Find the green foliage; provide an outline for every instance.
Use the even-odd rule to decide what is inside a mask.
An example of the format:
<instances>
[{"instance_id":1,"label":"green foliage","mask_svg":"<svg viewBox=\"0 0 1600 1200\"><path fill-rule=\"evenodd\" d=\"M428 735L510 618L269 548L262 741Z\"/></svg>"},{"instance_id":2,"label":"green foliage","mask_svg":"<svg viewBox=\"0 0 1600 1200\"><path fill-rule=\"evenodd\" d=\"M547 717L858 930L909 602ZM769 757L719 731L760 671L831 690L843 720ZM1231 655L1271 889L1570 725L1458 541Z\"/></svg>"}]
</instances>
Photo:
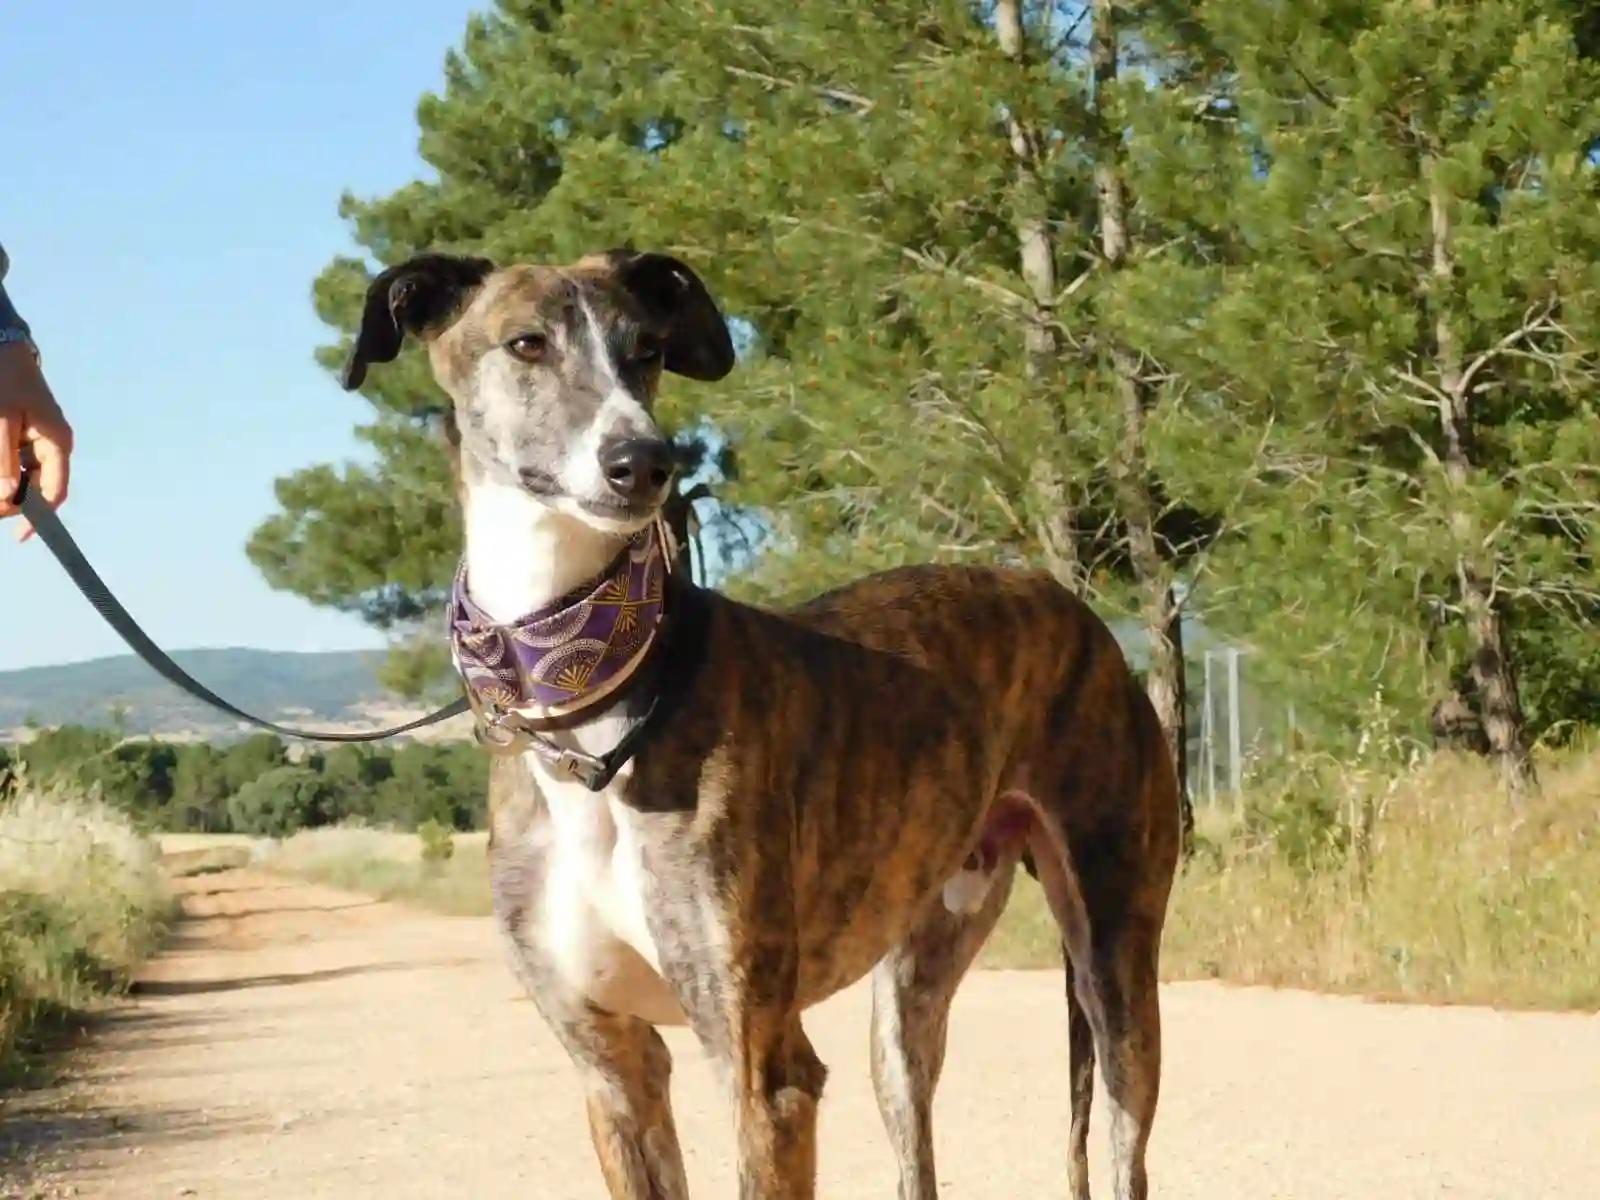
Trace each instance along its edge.
<instances>
[{"instance_id":1,"label":"green foliage","mask_svg":"<svg viewBox=\"0 0 1600 1200\"><path fill-rule=\"evenodd\" d=\"M731 439L738 467L719 494L766 515L774 529L765 554L729 588L750 598L789 599L892 564L933 559L1042 566L1159 633L1175 596L1222 636L1252 645L1251 674L1332 748L1360 738L1362 698L1381 686L1408 734L1423 732L1432 700L1482 658L1462 582L1475 571L1506 634L1531 731L1554 741L1600 716L1600 500L1597 353L1600 349L1600 208L1591 149L1600 143L1600 74L1593 19L1569 0L1400 5L1373 0L1020 7L1023 41L1009 54L995 35L996 6L904 0L848 8L741 0L709 7L616 0L605 19L552 0L504 0L471 24L417 115L429 177L378 198L342 197L356 246L380 266L427 248L557 262L623 242L668 249L692 263L750 338L740 370L712 389L668 381L662 409L682 429L708 418ZM279 482L279 507L248 549L271 583L402 635L386 678L412 695L439 679L443 658L419 621L440 605L461 537L440 436L448 407L414 346L364 385L372 466L313 466ZM372 265L341 256L316 281L317 311L340 341L319 351L329 367L343 357ZM462 823L428 803L422 759L380 785L394 811ZM1118 76L1092 70L1085 38L1118 21ZM1042 236L1049 281L1023 262L1029 222ZM1120 216L1128 250L1112 262L1103 242Z\"/></svg>"},{"instance_id":2,"label":"green foliage","mask_svg":"<svg viewBox=\"0 0 1600 1200\"><path fill-rule=\"evenodd\" d=\"M225 802L235 789L230 779L227 754L205 743L186 745L178 751L172 791L163 824L174 832L220 833L229 830L229 820Z\"/></svg>"},{"instance_id":3,"label":"green foliage","mask_svg":"<svg viewBox=\"0 0 1600 1200\"><path fill-rule=\"evenodd\" d=\"M1066 126L1044 152L1037 192L1060 224L1059 275L1063 283L1089 266L1094 193L1084 174L1080 133L1085 120L1081 73L1042 61L1009 62L967 5L889 3L868 12L754 2L693 9L637 1L618 8L617 19L642 37L625 50L587 21L563 21L549 35L593 79L607 72L638 83L617 93L616 109L681 114L680 135L651 156L620 154L612 144L569 144L566 175L540 208L559 224L576 204L639 241L694 248L713 291L756 329L755 351L732 380L703 401L735 439L742 471L728 495L776 514L780 548L737 585L745 594L790 598L844 581L868 569L926 558L1042 563L1037 528L1055 514L1037 485L1040 463L1089 479L1121 431L1110 382L1073 352L1032 378L1022 352L1031 301L1018 267L1014 154L995 118L998 101L1034 121L1058 116ZM1091 289L1080 289L1058 318L1068 326L1090 313ZM664 44L676 69L656 70Z\"/></svg>"},{"instance_id":4,"label":"green foliage","mask_svg":"<svg viewBox=\"0 0 1600 1200\"><path fill-rule=\"evenodd\" d=\"M1586 728L1600 727L1600 637L1593 632L1600 629L1600 604L1585 605L1579 620L1571 614L1528 605L1518 606L1511 623L1510 635L1513 657L1519 671L1522 699L1530 727L1547 745L1567 746Z\"/></svg>"},{"instance_id":5,"label":"green foliage","mask_svg":"<svg viewBox=\"0 0 1600 1200\"><path fill-rule=\"evenodd\" d=\"M1169 478L1190 496L1216 486L1219 461L1241 482L1231 534L1208 563L1217 581L1206 616L1222 632L1252 640L1259 669L1297 692L1302 712L1333 716L1355 736L1355 698L1377 684L1411 700L1407 723L1421 729L1429 696L1460 677L1471 653L1456 564L1467 560L1492 579L1497 612L1508 625L1533 731L1596 719L1593 622L1600 613L1600 574L1596 562L1600 484L1591 467L1600 449L1595 399L1600 233L1596 172L1583 153L1600 128L1600 73L1578 57L1559 5L1526 0L1432 7L1305 0L1275 7L1211 3L1196 8L1213 46L1238 66L1228 89L1237 113L1231 152L1206 167L1201 188L1228 197L1229 223L1251 251L1238 266L1173 270L1170 291L1193 297L1187 321L1149 323L1164 363L1187 383L1193 400L1170 413L1177 441L1193 449L1169 463ZM1441 415L1454 355L1470 374L1461 421L1469 439L1461 478L1450 475L1450 433Z\"/></svg>"},{"instance_id":6,"label":"green foliage","mask_svg":"<svg viewBox=\"0 0 1600 1200\"><path fill-rule=\"evenodd\" d=\"M261 836L284 837L298 829L327 824L326 795L320 774L304 766L284 765L271 768L241 786L228 801L231 831Z\"/></svg>"},{"instance_id":7,"label":"green foliage","mask_svg":"<svg viewBox=\"0 0 1600 1200\"><path fill-rule=\"evenodd\" d=\"M450 859L454 853L455 845L452 827L431 818L418 825L417 832L421 845L420 853L422 861L426 863L441 863Z\"/></svg>"},{"instance_id":8,"label":"green foliage","mask_svg":"<svg viewBox=\"0 0 1600 1200\"><path fill-rule=\"evenodd\" d=\"M147 829L178 832L243 833L280 838L299 829L352 821L410 830L430 820L455 830L482 828L487 804L487 762L476 744L403 742L382 746L340 745L325 751L305 751L292 761L289 747L273 735L262 734L221 746L199 743L166 743L155 739L114 742L105 731L65 727L41 731L29 742L11 752L30 780L95 793ZM6 758L0 754L0 783L7 777Z\"/></svg>"},{"instance_id":9,"label":"green foliage","mask_svg":"<svg viewBox=\"0 0 1600 1200\"><path fill-rule=\"evenodd\" d=\"M66 788L42 788L30 776L0 787L0 1080L3 1084L44 1031L88 1010L126 985L135 966L153 949L170 914L170 898L154 847L137 833L126 815Z\"/></svg>"},{"instance_id":10,"label":"green foliage","mask_svg":"<svg viewBox=\"0 0 1600 1200\"><path fill-rule=\"evenodd\" d=\"M239 742L228 749L223 761L223 777L230 792L236 791L269 770L285 765L288 761L288 750L282 740L270 733L258 733Z\"/></svg>"},{"instance_id":11,"label":"green foliage","mask_svg":"<svg viewBox=\"0 0 1600 1200\"><path fill-rule=\"evenodd\" d=\"M375 793L381 819L402 828L413 828L430 820L458 830L482 828L486 819L488 768L486 754L474 743L442 743L410 745L405 753L393 756L393 775L378 786Z\"/></svg>"},{"instance_id":12,"label":"green foliage","mask_svg":"<svg viewBox=\"0 0 1600 1200\"><path fill-rule=\"evenodd\" d=\"M1309 874L1344 867L1354 855L1358 872L1369 865L1371 832L1390 798L1422 758L1422 746L1405 731L1399 715L1380 690L1354 712L1360 734L1353 745L1341 746L1339 753L1301 746L1278 758L1258 762L1248 781L1248 799L1238 833L1243 844L1259 846L1291 869Z\"/></svg>"},{"instance_id":13,"label":"green foliage","mask_svg":"<svg viewBox=\"0 0 1600 1200\"><path fill-rule=\"evenodd\" d=\"M72 726L63 727L41 732L32 740L14 751L17 762L34 778L62 778L87 782L86 776L92 775L116 744L116 737L108 731Z\"/></svg>"},{"instance_id":14,"label":"green foliage","mask_svg":"<svg viewBox=\"0 0 1600 1200\"><path fill-rule=\"evenodd\" d=\"M114 970L89 949L75 913L64 912L59 901L38 893L6 890L0 892L0 1013L10 1014L34 998L35 1011L26 1019L31 1026L82 1003L83 999L111 989L117 981ZM0 1063L6 1059L11 1047L0 1043Z\"/></svg>"}]
</instances>

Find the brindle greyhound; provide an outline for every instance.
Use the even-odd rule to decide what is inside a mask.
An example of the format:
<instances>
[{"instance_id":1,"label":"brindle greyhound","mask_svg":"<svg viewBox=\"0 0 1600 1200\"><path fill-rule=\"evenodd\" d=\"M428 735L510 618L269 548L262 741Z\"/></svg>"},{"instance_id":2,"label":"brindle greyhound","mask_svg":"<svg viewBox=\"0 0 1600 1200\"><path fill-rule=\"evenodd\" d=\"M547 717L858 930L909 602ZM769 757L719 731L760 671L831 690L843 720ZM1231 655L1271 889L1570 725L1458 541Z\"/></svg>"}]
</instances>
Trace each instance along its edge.
<instances>
[{"instance_id":1,"label":"brindle greyhound","mask_svg":"<svg viewBox=\"0 0 1600 1200\"><path fill-rule=\"evenodd\" d=\"M671 490L675 461L651 410L661 371L717 381L735 365L727 325L699 277L669 256L614 250L557 268L428 253L383 271L371 284L344 386L361 387L368 364L394 360L407 333L425 342L437 382L451 398L466 547L451 616L453 654L493 746L490 859L495 912L519 976L579 1071L598 1162L614 1200L680 1200L688 1189L669 1099L670 1055L655 1026L687 1022L718 1067L734 1102L740 1195L748 1200L814 1196L817 1110L827 1072L802 1028L802 1011L872 972L872 1075L907 1200L936 1198L931 1113L954 991L1004 908L1019 860L1040 880L1066 949L1072 1115L1067 1161L1073 1196L1088 1197L1086 1142L1096 1056L1110 1097L1115 1194L1121 1200L1147 1196L1145 1157L1161 1072L1156 958L1180 839L1174 774L1156 718L1104 622L1045 574L930 565L878 573L786 613L761 610L695 587L674 573L659 518Z\"/></svg>"}]
</instances>

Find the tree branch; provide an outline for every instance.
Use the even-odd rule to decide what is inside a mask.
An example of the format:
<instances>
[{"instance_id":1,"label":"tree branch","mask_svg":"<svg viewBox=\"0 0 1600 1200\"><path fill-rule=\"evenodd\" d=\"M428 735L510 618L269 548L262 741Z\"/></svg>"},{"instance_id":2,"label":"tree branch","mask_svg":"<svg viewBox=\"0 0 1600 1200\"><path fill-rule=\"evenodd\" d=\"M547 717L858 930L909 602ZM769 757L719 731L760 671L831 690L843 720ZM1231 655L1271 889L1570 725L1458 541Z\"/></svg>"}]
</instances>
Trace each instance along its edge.
<instances>
[{"instance_id":1,"label":"tree branch","mask_svg":"<svg viewBox=\"0 0 1600 1200\"><path fill-rule=\"evenodd\" d=\"M1492 346L1476 355L1463 370L1452 398L1458 403L1464 403L1477 374L1497 358L1502 356L1522 342L1540 333L1556 333L1566 337L1571 337L1562 327L1549 319L1557 304L1552 298L1542 307L1535 305L1527 310L1519 327L1507 334Z\"/></svg>"},{"instance_id":2,"label":"tree branch","mask_svg":"<svg viewBox=\"0 0 1600 1200\"><path fill-rule=\"evenodd\" d=\"M773 220L796 229L810 229L818 232L868 243L898 255L924 270L945 276L1002 303L1010 311L1029 318L1030 303L1028 299L992 281L966 273L938 261L928 254L900 245L880 236L865 231L848 229L825 222L777 215Z\"/></svg>"},{"instance_id":3,"label":"tree branch","mask_svg":"<svg viewBox=\"0 0 1600 1200\"><path fill-rule=\"evenodd\" d=\"M725 65L724 70L730 75L765 85L768 90L808 90L826 99L855 108L861 114L870 113L876 106L876 101L849 90L785 79L770 74L731 65Z\"/></svg>"}]
</instances>

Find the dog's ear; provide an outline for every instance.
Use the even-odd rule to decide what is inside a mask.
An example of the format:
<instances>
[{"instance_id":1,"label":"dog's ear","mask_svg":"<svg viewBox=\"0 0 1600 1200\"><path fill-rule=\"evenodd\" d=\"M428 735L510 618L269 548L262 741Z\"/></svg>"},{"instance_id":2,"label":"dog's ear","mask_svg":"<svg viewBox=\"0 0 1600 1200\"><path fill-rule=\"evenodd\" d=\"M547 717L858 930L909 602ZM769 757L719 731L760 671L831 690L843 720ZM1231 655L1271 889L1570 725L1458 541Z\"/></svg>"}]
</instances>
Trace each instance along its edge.
<instances>
[{"instance_id":1,"label":"dog's ear","mask_svg":"<svg viewBox=\"0 0 1600 1200\"><path fill-rule=\"evenodd\" d=\"M699 381L717 381L729 374L735 363L735 353L727 324L703 282L691 268L672 256L617 248L606 255L620 284L630 292L665 332L663 369Z\"/></svg>"},{"instance_id":2,"label":"dog's ear","mask_svg":"<svg viewBox=\"0 0 1600 1200\"><path fill-rule=\"evenodd\" d=\"M423 337L461 309L470 295L495 268L488 259L426 252L384 270L369 284L357 336L340 379L345 390L356 390L364 381L369 364L392 362L399 354L406 333Z\"/></svg>"}]
</instances>

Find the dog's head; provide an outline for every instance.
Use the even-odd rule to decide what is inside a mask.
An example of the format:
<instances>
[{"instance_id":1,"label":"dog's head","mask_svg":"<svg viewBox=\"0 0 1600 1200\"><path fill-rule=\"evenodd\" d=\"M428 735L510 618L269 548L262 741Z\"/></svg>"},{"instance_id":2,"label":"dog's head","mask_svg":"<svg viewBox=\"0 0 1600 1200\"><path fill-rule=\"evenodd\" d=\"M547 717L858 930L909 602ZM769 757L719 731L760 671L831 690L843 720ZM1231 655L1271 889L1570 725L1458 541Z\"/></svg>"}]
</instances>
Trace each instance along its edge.
<instances>
[{"instance_id":1,"label":"dog's head","mask_svg":"<svg viewBox=\"0 0 1600 1200\"><path fill-rule=\"evenodd\" d=\"M426 253L384 270L371 284L342 385L349 391L361 386L369 364L393 361L407 333L427 344L435 378L454 403L464 479L519 486L552 508L609 532L631 531L650 521L666 499L674 473L674 454L652 414L654 396L663 370L706 382L727 376L735 361L727 325L703 283L689 267L668 255L616 250L588 257L569 267L516 265L500 268L481 258Z\"/></svg>"}]
</instances>

